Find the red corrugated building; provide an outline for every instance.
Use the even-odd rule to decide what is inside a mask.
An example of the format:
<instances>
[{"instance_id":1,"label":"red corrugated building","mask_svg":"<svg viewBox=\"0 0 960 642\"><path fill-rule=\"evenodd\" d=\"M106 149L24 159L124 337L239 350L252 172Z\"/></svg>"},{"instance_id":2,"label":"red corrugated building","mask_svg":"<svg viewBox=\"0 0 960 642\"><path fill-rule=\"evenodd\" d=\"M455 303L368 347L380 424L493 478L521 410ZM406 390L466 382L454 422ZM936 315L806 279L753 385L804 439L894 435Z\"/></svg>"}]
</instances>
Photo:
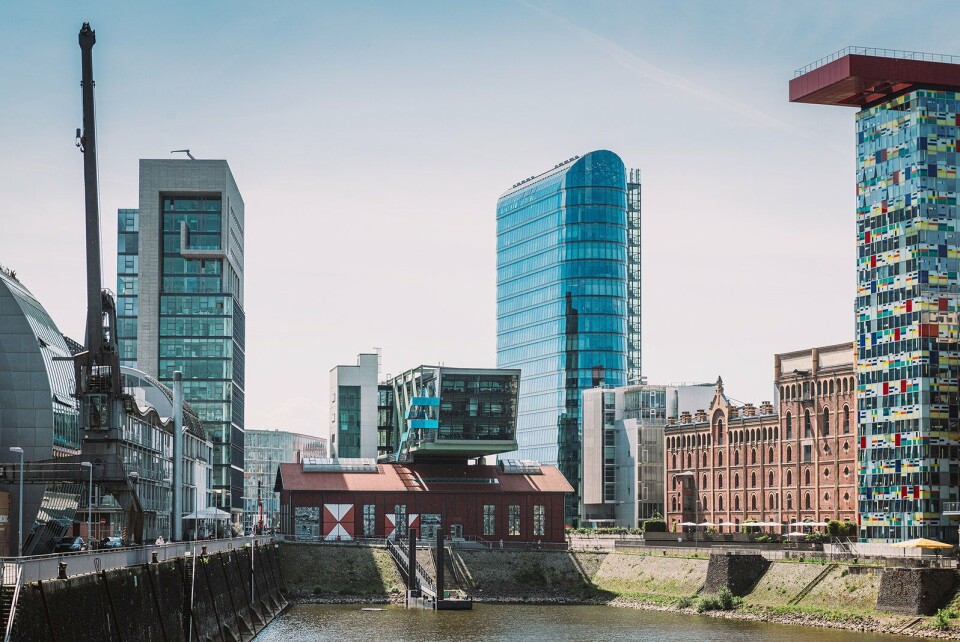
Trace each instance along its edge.
<instances>
[{"instance_id":1,"label":"red corrugated building","mask_svg":"<svg viewBox=\"0 0 960 642\"><path fill-rule=\"evenodd\" d=\"M281 533L298 541L330 541L369 538L404 537L410 528L415 528L422 538L433 538L439 528L452 539L479 539L494 542L564 542L564 494L574 491L557 468L530 462L503 462L496 466L461 463L375 463L369 460L306 459L300 464L280 464L275 490L280 493Z\"/></svg>"}]
</instances>

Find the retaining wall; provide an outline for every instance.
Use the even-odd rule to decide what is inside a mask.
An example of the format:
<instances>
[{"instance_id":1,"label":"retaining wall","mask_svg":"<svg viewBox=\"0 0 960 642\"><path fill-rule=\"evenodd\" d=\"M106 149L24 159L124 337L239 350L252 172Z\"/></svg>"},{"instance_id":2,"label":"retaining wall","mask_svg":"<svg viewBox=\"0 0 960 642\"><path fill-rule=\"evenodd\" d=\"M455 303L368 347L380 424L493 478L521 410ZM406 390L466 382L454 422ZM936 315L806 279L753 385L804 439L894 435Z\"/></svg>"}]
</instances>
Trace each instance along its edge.
<instances>
[{"instance_id":1,"label":"retaining wall","mask_svg":"<svg viewBox=\"0 0 960 642\"><path fill-rule=\"evenodd\" d=\"M249 585L250 549L197 558L192 588L189 579L190 557L163 562L27 584L21 590L13 633L13 640L112 640L140 642L177 642L185 640L189 625L201 639L227 640L252 635L285 607L275 550L271 545L257 548L255 559L263 568L254 575L261 578L255 585L259 594L251 605L248 592L242 588ZM250 622L252 610L259 619L259 625ZM245 564L247 584L240 585ZM190 604L191 587L193 591L192 623Z\"/></svg>"}]
</instances>

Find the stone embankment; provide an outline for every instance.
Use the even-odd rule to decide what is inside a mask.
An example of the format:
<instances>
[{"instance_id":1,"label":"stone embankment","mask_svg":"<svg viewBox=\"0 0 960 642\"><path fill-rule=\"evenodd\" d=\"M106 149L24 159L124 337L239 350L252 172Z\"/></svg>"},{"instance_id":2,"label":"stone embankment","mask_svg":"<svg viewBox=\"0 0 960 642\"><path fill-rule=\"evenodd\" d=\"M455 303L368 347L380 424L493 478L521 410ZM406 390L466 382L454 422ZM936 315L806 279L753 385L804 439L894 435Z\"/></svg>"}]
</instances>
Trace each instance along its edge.
<instances>
[{"instance_id":1,"label":"stone embankment","mask_svg":"<svg viewBox=\"0 0 960 642\"><path fill-rule=\"evenodd\" d=\"M249 640L286 607L279 561L273 546L260 546L253 551L248 547L195 558L179 558L168 561L28 584L23 587L18 600L12 640L135 640L139 642L177 642L189 639Z\"/></svg>"},{"instance_id":2,"label":"stone embankment","mask_svg":"<svg viewBox=\"0 0 960 642\"><path fill-rule=\"evenodd\" d=\"M960 593L955 593L957 570L918 569L907 573L868 564L761 560L695 556L595 551L516 551L455 549L453 561L463 586L475 600L493 602L610 604L616 606L697 613L696 605L702 597L725 586L739 597L733 609L698 613L703 616L736 618L834 628L960 639L960 602ZM347 545L281 544L278 558L291 595L302 601L330 602L349 601L383 602L403 596L403 582L385 549ZM937 609L944 608L939 624L947 622L946 628L938 628Z\"/></svg>"}]
</instances>

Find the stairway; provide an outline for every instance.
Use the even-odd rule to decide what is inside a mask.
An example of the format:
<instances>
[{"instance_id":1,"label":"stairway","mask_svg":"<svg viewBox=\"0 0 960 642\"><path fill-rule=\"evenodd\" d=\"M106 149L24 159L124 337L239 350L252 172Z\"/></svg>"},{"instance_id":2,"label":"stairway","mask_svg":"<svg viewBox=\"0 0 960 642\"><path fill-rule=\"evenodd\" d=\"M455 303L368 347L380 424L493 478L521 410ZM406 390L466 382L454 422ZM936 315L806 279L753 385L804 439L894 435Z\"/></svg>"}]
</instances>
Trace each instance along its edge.
<instances>
[{"instance_id":1,"label":"stairway","mask_svg":"<svg viewBox=\"0 0 960 642\"><path fill-rule=\"evenodd\" d=\"M787 605L796 605L805 597L809 594L812 589L816 587L831 571L839 566L835 563L829 564L795 596L787 602Z\"/></svg>"},{"instance_id":2,"label":"stairway","mask_svg":"<svg viewBox=\"0 0 960 642\"><path fill-rule=\"evenodd\" d=\"M17 614L17 603L22 586L22 570L19 564L9 563L3 563L2 578L0 585L0 623L5 628L4 642L9 642Z\"/></svg>"}]
</instances>

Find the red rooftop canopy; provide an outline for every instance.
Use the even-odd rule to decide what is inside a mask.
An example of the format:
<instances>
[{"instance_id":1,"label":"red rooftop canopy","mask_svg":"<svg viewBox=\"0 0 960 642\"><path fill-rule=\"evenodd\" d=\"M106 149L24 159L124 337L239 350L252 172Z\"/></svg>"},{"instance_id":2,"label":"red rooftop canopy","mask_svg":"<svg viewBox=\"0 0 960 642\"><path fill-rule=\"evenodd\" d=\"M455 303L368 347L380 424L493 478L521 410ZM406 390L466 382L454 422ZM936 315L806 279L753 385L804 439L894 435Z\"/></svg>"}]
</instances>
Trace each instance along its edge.
<instances>
[{"instance_id":1,"label":"red rooftop canopy","mask_svg":"<svg viewBox=\"0 0 960 642\"><path fill-rule=\"evenodd\" d=\"M789 100L793 102L858 107L877 102L898 93L918 86L960 90L960 58L955 57L880 50L895 55L916 57L890 57L886 55L865 55L850 53L821 64L816 63L798 71L798 75L789 82Z\"/></svg>"}]
</instances>

